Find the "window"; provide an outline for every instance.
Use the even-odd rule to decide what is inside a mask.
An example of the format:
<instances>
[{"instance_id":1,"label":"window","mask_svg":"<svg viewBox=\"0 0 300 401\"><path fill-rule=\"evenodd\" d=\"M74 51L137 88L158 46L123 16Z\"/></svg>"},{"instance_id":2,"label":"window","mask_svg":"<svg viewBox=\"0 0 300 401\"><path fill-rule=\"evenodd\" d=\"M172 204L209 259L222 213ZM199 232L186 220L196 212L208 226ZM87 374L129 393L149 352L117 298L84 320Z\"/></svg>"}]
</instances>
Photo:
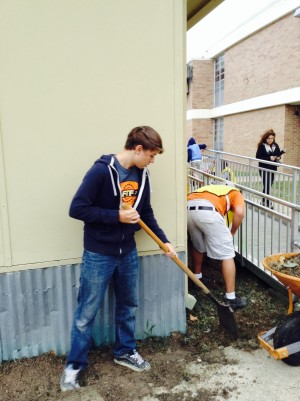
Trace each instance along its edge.
<instances>
[{"instance_id":1,"label":"window","mask_svg":"<svg viewBox=\"0 0 300 401\"><path fill-rule=\"evenodd\" d=\"M222 106L224 103L224 80L225 76L224 61L224 55L221 55L215 59L215 78L214 99L214 105L215 107Z\"/></svg>"},{"instance_id":2,"label":"window","mask_svg":"<svg viewBox=\"0 0 300 401\"><path fill-rule=\"evenodd\" d=\"M223 151L224 139L224 123L223 118L216 118L218 119L214 119L214 150L221 151Z\"/></svg>"}]
</instances>

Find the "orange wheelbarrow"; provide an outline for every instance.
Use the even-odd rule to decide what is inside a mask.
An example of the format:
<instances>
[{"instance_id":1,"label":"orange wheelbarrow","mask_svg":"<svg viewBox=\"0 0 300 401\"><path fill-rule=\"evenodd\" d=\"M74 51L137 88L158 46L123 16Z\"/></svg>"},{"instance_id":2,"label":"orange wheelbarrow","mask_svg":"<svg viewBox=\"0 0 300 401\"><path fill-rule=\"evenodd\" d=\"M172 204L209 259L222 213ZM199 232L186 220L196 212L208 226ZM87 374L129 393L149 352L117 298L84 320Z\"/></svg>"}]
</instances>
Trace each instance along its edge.
<instances>
[{"instance_id":1,"label":"orange wheelbarrow","mask_svg":"<svg viewBox=\"0 0 300 401\"><path fill-rule=\"evenodd\" d=\"M287 314L281 323L269 330L263 332L258 335L260 346L264 348L276 359L280 359L285 363L292 366L300 366L300 311L294 311L293 294L297 297L300 297L300 278L295 277L287 274L282 273L271 268L270 265L273 262L278 262L282 257L289 258L300 255L299 253L286 253L282 254L272 255L263 259L262 263L265 269L269 270L283 284L287 287L289 303Z\"/></svg>"}]
</instances>

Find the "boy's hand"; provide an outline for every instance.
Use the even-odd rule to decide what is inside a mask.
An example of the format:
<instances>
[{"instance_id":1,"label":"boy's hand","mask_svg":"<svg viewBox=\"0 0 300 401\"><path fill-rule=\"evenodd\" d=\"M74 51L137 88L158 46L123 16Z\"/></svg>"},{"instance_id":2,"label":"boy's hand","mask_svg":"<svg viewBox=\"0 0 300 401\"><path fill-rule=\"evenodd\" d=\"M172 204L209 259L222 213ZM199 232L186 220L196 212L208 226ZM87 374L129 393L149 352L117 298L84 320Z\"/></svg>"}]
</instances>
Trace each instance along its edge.
<instances>
[{"instance_id":1,"label":"boy's hand","mask_svg":"<svg viewBox=\"0 0 300 401\"><path fill-rule=\"evenodd\" d=\"M134 209L132 208L128 209L120 209L119 212L119 221L122 223L133 224L137 224L140 218L140 216L138 212Z\"/></svg>"},{"instance_id":2,"label":"boy's hand","mask_svg":"<svg viewBox=\"0 0 300 401\"><path fill-rule=\"evenodd\" d=\"M171 258L178 257L177 253L174 248L170 243L165 243L165 244L169 249L169 251L164 253L167 254L165 255Z\"/></svg>"}]
</instances>

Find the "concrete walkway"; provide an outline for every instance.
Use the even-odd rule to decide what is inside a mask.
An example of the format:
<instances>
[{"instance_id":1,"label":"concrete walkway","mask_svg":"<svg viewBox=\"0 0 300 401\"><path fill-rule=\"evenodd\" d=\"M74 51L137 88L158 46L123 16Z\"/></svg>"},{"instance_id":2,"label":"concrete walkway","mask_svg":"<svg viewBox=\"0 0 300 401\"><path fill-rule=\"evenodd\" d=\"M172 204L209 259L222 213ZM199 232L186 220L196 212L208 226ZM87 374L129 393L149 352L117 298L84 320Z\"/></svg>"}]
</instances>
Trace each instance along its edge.
<instances>
[{"instance_id":1,"label":"concrete walkway","mask_svg":"<svg viewBox=\"0 0 300 401\"><path fill-rule=\"evenodd\" d=\"M218 389L223 388L224 394L226 393L226 401L287 401L300 401L300 386L298 378L300 371L300 367L293 367L271 357L265 349L259 349L251 353L229 347L225 349L226 356L235 364L216 366L209 368L209 376L207 373L207 367L204 365L190 366L193 373L199 372L199 384L210 390L214 388ZM217 400L224 400L224 396L217 396ZM205 381L200 380L204 372L205 376Z\"/></svg>"},{"instance_id":2,"label":"concrete walkway","mask_svg":"<svg viewBox=\"0 0 300 401\"><path fill-rule=\"evenodd\" d=\"M169 395L174 393L174 401L180 400L184 392L190 392L200 401L202 394L210 394L211 399L218 401L287 401L300 401L300 386L298 378L300 371L300 367L293 367L271 357L265 349L259 349L251 353L229 347L224 349L228 362L227 366L222 363L209 364L200 362L187 365L187 371L193 375L192 380L183 382L171 390L165 390ZM141 401L160 401L154 396L143 397ZM157 394L165 393L163 389L157 389Z\"/></svg>"},{"instance_id":3,"label":"concrete walkway","mask_svg":"<svg viewBox=\"0 0 300 401\"><path fill-rule=\"evenodd\" d=\"M132 401L158 401L164 398L164 393L168 400L179 401L186 399L224 401L287 401L300 401L300 388L299 379L300 367L293 367L271 357L265 349L259 349L252 352L246 352L232 347L228 347L223 350L226 358L226 363L223 361L211 363L204 362L199 359L196 363L194 362L187 365L186 371L190 378L179 383L174 388L152 387L152 395L142 396L137 395ZM92 385L81 389L80 392L74 392L65 394L62 399L65 401L110 401L109 397L103 398Z\"/></svg>"}]
</instances>

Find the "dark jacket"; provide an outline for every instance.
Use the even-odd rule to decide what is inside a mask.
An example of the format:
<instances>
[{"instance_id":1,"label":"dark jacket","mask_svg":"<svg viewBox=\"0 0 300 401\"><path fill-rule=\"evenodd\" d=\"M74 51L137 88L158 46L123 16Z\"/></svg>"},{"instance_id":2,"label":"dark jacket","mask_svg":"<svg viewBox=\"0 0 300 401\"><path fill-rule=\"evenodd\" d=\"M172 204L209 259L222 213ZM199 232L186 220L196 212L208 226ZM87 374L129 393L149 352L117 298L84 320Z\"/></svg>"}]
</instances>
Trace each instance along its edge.
<instances>
[{"instance_id":1,"label":"dark jacket","mask_svg":"<svg viewBox=\"0 0 300 401\"><path fill-rule=\"evenodd\" d=\"M280 149L277 143L274 143L274 150L272 151L267 151L265 146L266 145L262 144L257 148L256 157L258 159L266 160L269 161L273 161L270 159L272 155L273 156L280 158L281 156L284 152L279 150ZM277 171L278 166L264 163L263 162L259 162L259 167L271 170Z\"/></svg>"},{"instance_id":2,"label":"dark jacket","mask_svg":"<svg viewBox=\"0 0 300 401\"><path fill-rule=\"evenodd\" d=\"M121 193L119 183L119 176L114 165L114 159L113 155L104 155L98 159L86 174L71 203L69 215L72 217L84 221L84 248L89 251L109 255L114 255L125 254L129 252L136 246L134 236L135 232L141 228L138 224L125 224L119 222L119 211L121 204ZM165 235L156 222L150 202L150 191L149 172L145 167L144 169L138 169L139 179L139 189L137 198L134 207L139 213L141 218L150 228L164 243L169 242Z\"/></svg>"}]
</instances>

